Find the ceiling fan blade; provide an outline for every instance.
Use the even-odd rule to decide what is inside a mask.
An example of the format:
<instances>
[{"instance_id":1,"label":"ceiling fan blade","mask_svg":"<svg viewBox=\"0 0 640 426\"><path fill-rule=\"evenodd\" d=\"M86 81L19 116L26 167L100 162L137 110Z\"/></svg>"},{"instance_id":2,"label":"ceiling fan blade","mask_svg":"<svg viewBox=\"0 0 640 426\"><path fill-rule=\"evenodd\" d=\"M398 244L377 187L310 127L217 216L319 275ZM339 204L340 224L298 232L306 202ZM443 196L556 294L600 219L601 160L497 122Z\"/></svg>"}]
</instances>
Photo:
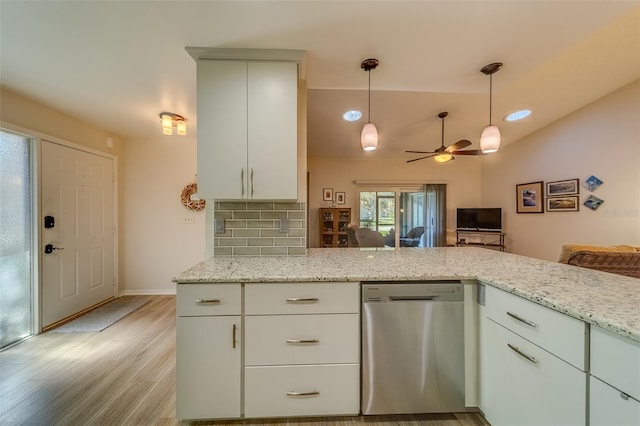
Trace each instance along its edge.
<instances>
[{"instance_id":1,"label":"ceiling fan blade","mask_svg":"<svg viewBox=\"0 0 640 426\"><path fill-rule=\"evenodd\" d=\"M471 145L472 144L469 140L462 139L448 147L445 150L450 153L466 147Z\"/></svg>"},{"instance_id":2,"label":"ceiling fan blade","mask_svg":"<svg viewBox=\"0 0 640 426\"><path fill-rule=\"evenodd\" d=\"M486 155L480 150L464 150L462 151L457 151L451 152L451 154L456 155Z\"/></svg>"},{"instance_id":3,"label":"ceiling fan blade","mask_svg":"<svg viewBox=\"0 0 640 426\"><path fill-rule=\"evenodd\" d=\"M427 155L429 156L420 157L415 159L409 160L407 160L407 164L408 163L424 159L429 158L435 156L433 155Z\"/></svg>"},{"instance_id":4,"label":"ceiling fan blade","mask_svg":"<svg viewBox=\"0 0 640 426\"><path fill-rule=\"evenodd\" d=\"M404 152L409 153L427 154L434 154L434 152L432 151L421 151L407 150Z\"/></svg>"}]
</instances>

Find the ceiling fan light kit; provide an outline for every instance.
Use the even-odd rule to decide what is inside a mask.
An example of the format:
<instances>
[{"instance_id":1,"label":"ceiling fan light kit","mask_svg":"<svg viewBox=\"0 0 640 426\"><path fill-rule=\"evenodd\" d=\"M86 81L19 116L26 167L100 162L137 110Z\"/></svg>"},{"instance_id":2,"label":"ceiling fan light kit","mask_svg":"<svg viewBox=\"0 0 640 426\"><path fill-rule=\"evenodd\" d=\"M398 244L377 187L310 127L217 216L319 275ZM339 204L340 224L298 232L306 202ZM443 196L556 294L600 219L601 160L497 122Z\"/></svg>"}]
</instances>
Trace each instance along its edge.
<instances>
[{"instance_id":1,"label":"ceiling fan light kit","mask_svg":"<svg viewBox=\"0 0 640 426\"><path fill-rule=\"evenodd\" d=\"M378 133L374 123L371 122L371 70L376 69L379 64L378 60L374 58L370 58L362 61L361 68L368 73L369 77L368 98L368 121L363 127L361 135L361 145L363 150L368 151L374 150L377 148L378 140Z\"/></svg>"},{"instance_id":2,"label":"ceiling fan light kit","mask_svg":"<svg viewBox=\"0 0 640 426\"><path fill-rule=\"evenodd\" d=\"M498 151L501 141L501 137L500 132L497 126L492 125L492 78L493 74L500 70L503 64L499 62L492 63L485 66L480 70L484 75L489 75L490 79L490 91L489 114L489 124L483 131L481 135L480 142L481 151L484 153L492 153Z\"/></svg>"}]
</instances>

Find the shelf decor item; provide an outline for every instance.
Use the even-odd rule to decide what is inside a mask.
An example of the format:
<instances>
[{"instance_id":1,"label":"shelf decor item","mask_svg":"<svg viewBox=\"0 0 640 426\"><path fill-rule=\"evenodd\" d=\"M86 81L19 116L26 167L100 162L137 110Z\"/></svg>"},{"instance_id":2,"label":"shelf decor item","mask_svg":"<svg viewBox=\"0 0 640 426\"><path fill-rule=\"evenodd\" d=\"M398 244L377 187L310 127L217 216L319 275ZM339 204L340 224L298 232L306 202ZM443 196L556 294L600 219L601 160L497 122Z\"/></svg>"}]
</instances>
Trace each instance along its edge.
<instances>
[{"instance_id":1,"label":"shelf decor item","mask_svg":"<svg viewBox=\"0 0 640 426\"><path fill-rule=\"evenodd\" d=\"M539 182L534 182L519 184L516 185L516 193L517 213L544 213L544 196L543 181L537 181Z\"/></svg>"},{"instance_id":2,"label":"shelf decor item","mask_svg":"<svg viewBox=\"0 0 640 426\"><path fill-rule=\"evenodd\" d=\"M593 195L590 195L585 201L583 204L587 207L592 210L597 210L604 202L605 201Z\"/></svg>"},{"instance_id":3,"label":"shelf decor item","mask_svg":"<svg viewBox=\"0 0 640 426\"><path fill-rule=\"evenodd\" d=\"M546 196L551 197L571 195L579 194L579 179L570 179L566 180L549 182L546 183Z\"/></svg>"},{"instance_id":4,"label":"shelf decor item","mask_svg":"<svg viewBox=\"0 0 640 426\"><path fill-rule=\"evenodd\" d=\"M333 201L333 189L331 188L323 188L323 201Z\"/></svg>"},{"instance_id":5,"label":"shelf decor item","mask_svg":"<svg viewBox=\"0 0 640 426\"><path fill-rule=\"evenodd\" d=\"M576 196L552 197L547 197L546 202L546 211L551 212L579 211L579 196L575 195Z\"/></svg>"},{"instance_id":6,"label":"shelf decor item","mask_svg":"<svg viewBox=\"0 0 640 426\"><path fill-rule=\"evenodd\" d=\"M336 192L335 195L335 200L336 204L340 205L344 205L346 201L345 200L345 192Z\"/></svg>"},{"instance_id":7,"label":"shelf decor item","mask_svg":"<svg viewBox=\"0 0 640 426\"><path fill-rule=\"evenodd\" d=\"M585 180L584 184L587 189L592 192L596 190L603 182L602 180L601 180L597 177L593 175L591 176Z\"/></svg>"}]
</instances>

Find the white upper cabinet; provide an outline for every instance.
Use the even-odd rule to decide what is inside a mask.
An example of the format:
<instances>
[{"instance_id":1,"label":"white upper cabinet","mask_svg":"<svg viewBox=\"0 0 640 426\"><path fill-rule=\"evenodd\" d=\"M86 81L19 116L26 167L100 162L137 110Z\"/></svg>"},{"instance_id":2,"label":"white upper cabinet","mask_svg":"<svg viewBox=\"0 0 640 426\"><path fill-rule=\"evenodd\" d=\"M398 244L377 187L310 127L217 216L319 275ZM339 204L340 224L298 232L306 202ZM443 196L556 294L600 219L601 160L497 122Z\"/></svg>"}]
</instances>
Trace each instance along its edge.
<instances>
[{"instance_id":1,"label":"white upper cabinet","mask_svg":"<svg viewBox=\"0 0 640 426\"><path fill-rule=\"evenodd\" d=\"M298 158L297 154L298 92L298 62L289 61L197 59L198 151L198 193L203 198L262 200L276 199L291 200L297 199Z\"/></svg>"}]
</instances>

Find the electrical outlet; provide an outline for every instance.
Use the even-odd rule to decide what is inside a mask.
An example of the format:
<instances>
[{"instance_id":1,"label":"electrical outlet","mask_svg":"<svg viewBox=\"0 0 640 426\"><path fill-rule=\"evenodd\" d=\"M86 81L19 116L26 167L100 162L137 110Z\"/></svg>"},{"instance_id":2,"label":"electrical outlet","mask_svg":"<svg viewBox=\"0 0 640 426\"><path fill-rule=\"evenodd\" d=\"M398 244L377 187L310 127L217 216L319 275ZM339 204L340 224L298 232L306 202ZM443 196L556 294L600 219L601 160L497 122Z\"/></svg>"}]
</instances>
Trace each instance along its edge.
<instances>
[{"instance_id":1,"label":"electrical outlet","mask_svg":"<svg viewBox=\"0 0 640 426\"><path fill-rule=\"evenodd\" d=\"M189 215L191 216L184 216L183 221L184 224L195 224L195 216L193 215Z\"/></svg>"},{"instance_id":2,"label":"electrical outlet","mask_svg":"<svg viewBox=\"0 0 640 426\"><path fill-rule=\"evenodd\" d=\"M225 223L224 219L216 219L214 220L215 228L214 233L217 234L221 234L225 233Z\"/></svg>"}]
</instances>

